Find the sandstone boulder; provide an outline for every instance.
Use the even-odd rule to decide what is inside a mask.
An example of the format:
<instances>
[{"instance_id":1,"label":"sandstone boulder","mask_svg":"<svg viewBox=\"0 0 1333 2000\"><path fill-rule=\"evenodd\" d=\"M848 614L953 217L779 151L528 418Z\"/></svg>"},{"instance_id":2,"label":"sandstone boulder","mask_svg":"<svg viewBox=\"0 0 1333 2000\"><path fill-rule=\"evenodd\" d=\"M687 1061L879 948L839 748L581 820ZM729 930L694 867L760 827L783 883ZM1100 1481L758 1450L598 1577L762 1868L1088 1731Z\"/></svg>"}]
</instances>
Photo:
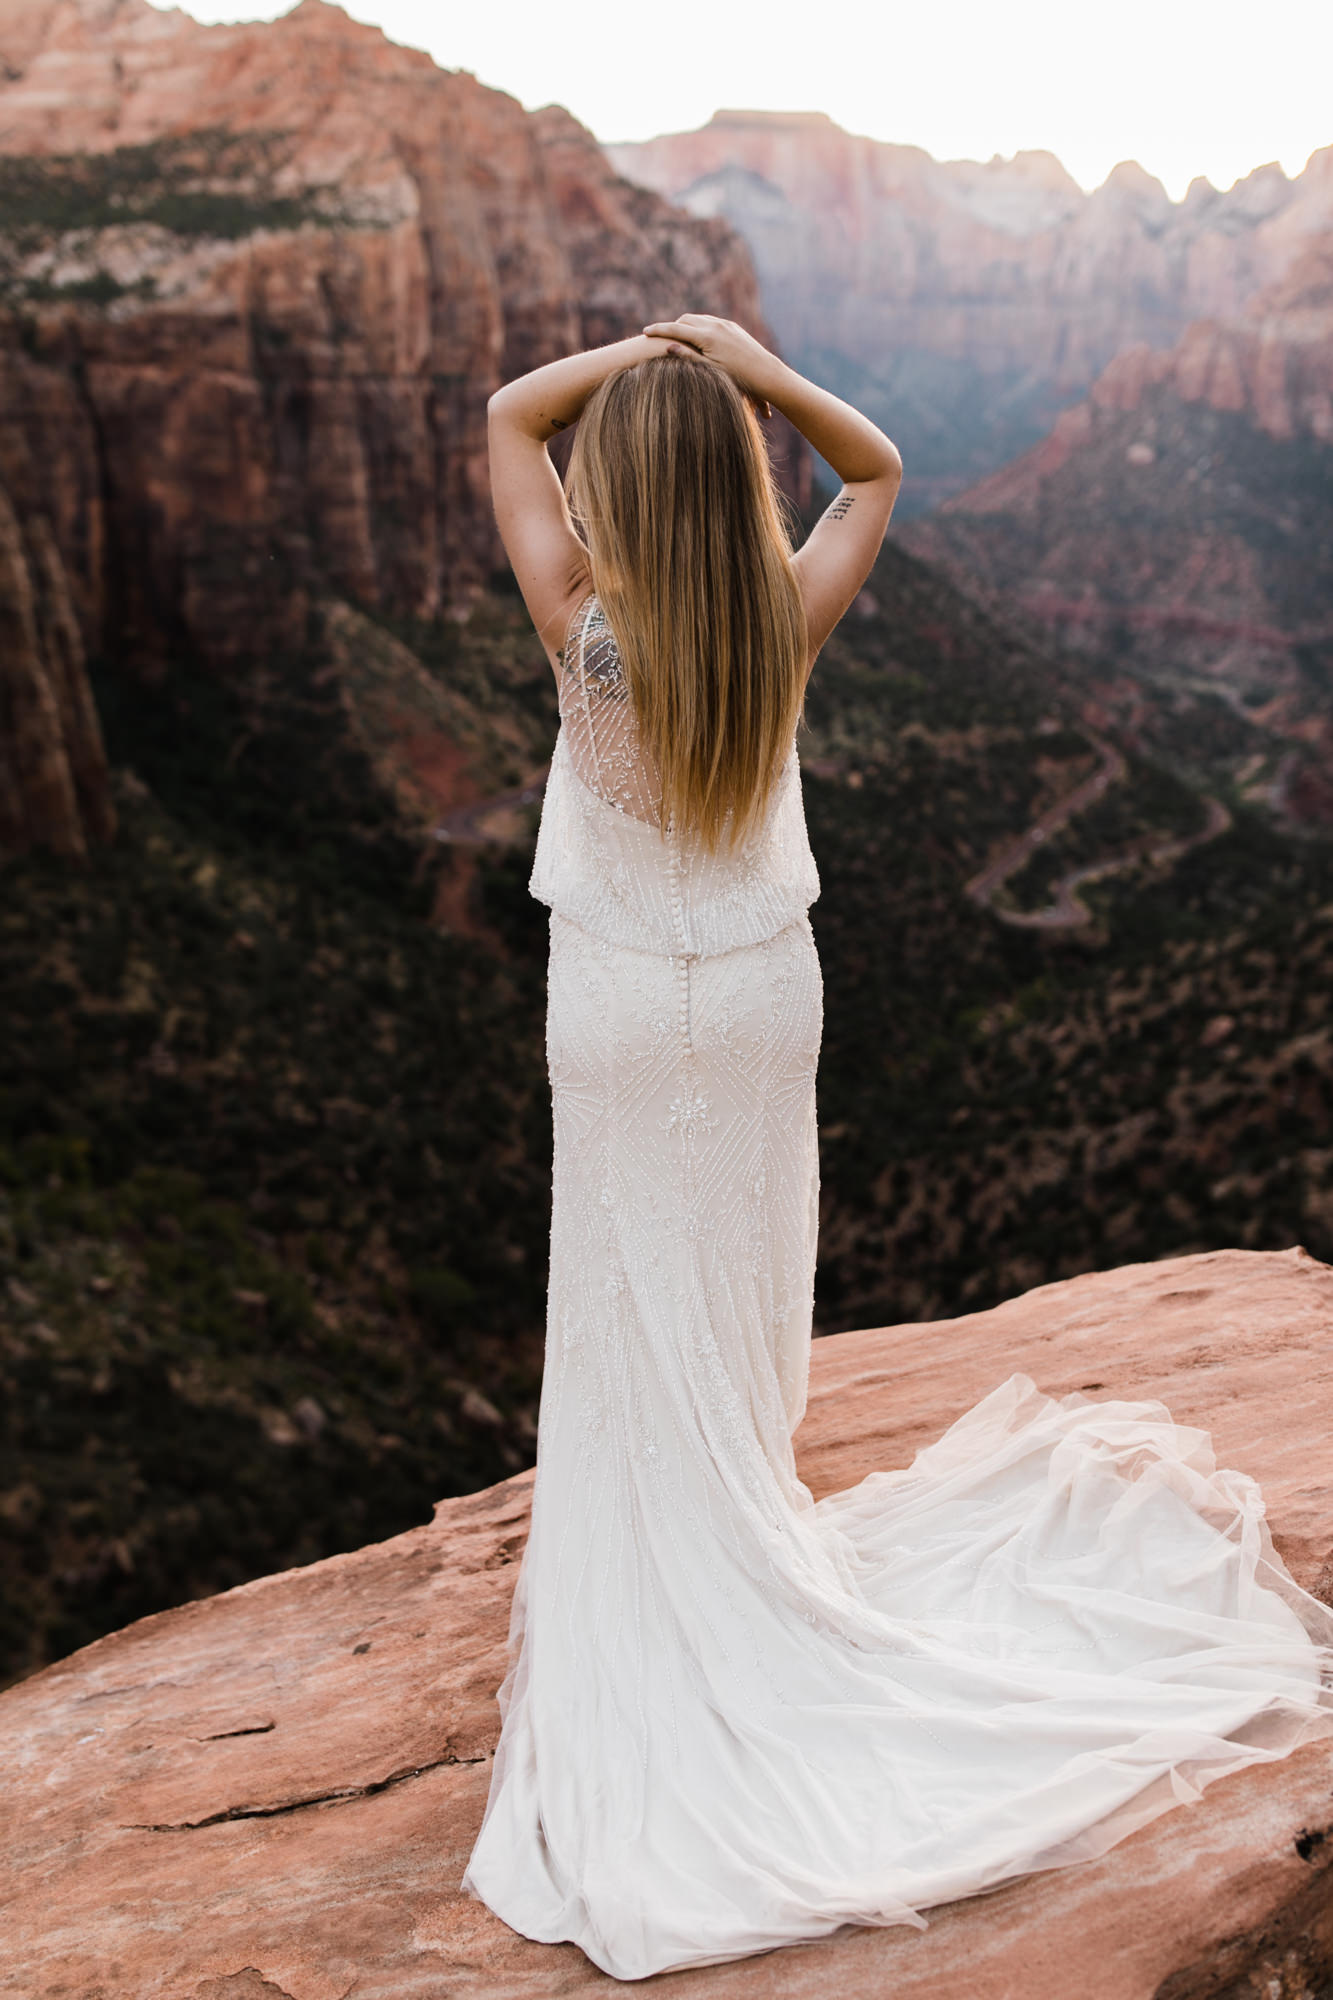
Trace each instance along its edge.
<instances>
[{"instance_id":1,"label":"sandstone boulder","mask_svg":"<svg viewBox=\"0 0 1333 2000\"><path fill-rule=\"evenodd\" d=\"M457 1889L487 1792L509 1600L526 1530L530 1474L438 1508L432 1523L383 1543L153 1616L52 1667L0 1698L0 1751L8 1778L0 1993L22 2000L441 2000L444 1994L499 2000L614 1989L574 1948L528 1944ZM1068 1280L962 1320L837 1336L816 1344L810 1410L797 1441L803 1473L817 1495L906 1460L1005 1375L1022 1369L1050 1392L1161 1398L1180 1420L1211 1428L1221 1460L1261 1479L1278 1547L1301 1582L1327 1596L1333 1588L1333 1270L1294 1251L1197 1255ZM1107 2000L1309 2000L1333 1979L1333 1764L1326 1744L1220 1783L1090 1865L1032 1879L934 1913L927 1932L869 1931L671 1978L671 1991L712 1996L845 1996L845 2000L1094 1996Z\"/></svg>"}]
</instances>

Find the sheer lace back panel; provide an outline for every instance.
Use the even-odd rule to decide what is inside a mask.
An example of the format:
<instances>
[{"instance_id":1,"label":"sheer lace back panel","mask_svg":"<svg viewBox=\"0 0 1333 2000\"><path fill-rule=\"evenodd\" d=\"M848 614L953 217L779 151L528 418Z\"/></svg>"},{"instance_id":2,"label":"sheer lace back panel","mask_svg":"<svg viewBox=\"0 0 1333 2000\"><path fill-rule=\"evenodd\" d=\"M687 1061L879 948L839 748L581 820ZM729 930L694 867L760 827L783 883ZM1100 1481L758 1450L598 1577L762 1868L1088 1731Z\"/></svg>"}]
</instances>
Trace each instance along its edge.
<instances>
[{"instance_id":1,"label":"sheer lace back panel","mask_svg":"<svg viewBox=\"0 0 1333 2000\"><path fill-rule=\"evenodd\" d=\"M804 915L819 892L818 876L809 845L794 741L762 824L738 846L709 853L698 840L660 825L658 775L641 746L615 637L595 595L588 597L576 612L563 658L559 733L548 783L530 888L535 897L608 944L672 956L706 957L767 940Z\"/></svg>"},{"instance_id":2,"label":"sheer lace back panel","mask_svg":"<svg viewBox=\"0 0 1333 2000\"><path fill-rule=\"evenodd\" d=\"M561 722L573 771L585 789L635 819L660 829L660 786L656 772L639 739L618 647L596 596L588 596L574 616L564 652L560 697Z\"/></svg>"}]
</instances>

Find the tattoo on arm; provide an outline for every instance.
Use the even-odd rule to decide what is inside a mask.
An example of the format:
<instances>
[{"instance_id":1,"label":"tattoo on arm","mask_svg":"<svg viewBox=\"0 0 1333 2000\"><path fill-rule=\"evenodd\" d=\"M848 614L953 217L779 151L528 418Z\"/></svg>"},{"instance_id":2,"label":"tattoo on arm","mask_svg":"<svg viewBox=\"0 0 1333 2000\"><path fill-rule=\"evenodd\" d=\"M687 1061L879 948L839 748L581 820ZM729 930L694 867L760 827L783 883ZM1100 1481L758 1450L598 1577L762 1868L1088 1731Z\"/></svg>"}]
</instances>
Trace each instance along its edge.
<instances>
[{"instance_id":1,"label":"tattoo on arm","mask_svg":"<svg viewBox=\"0 0 1333 2000\"><path fill-rule=\"evenodd\" d=\"M547 418L553 430L559 432L569 427L567 421L553 417Z\"/></svg>"},{"instance_id":2,"label":"tattoo on arm","mask_svg":"<svg viewBox=\"0 0 1333 2000\"><path fill-rule=\"evenodd\" d=\"M843 519L854 504L854 497L843 494L826 510L826 519L837 521Z\"/></svg>"}]
</instances>

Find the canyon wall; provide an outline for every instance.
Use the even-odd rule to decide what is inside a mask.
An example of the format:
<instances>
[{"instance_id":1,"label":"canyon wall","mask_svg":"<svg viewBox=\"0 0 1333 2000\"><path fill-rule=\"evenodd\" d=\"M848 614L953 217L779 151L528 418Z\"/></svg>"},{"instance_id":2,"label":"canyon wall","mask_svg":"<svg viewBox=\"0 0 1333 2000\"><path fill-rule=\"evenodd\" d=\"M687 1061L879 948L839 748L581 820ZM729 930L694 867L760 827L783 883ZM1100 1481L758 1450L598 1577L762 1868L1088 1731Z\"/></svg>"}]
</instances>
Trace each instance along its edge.
<instances>
[{"instance_id":1,"label":"canyon wall","mask_svg":"<svg viewBox=\"0 0 1333 2000\"><path fill-rule=\"evenodd\" d=\"M485 401L502 380L581 344L612 339L679 309L717 310L765 332L750 257L724 221L695 218L619 178L584 129L558 110L531 117L516 101L313 0L272 24L213 27L130 0L0 0L0 437L27 468L17 495L26 547L0 570L3 616L24 634L0 697L26 718L0 779L0 843L76 849L109 824L95 726L77 654L86 649L154 677L185 652L221 671L304 645L312 608L331 592L388 617L428 620L467 603L502 560L486 488ZM789 437L778 442L788 479L799 480L800 458Z\"/></svg>"},{"instance_id":2,"label":"canyon wall","mask_svg":"<svg viewBox=\"0 0 1333 2000\"><path fill-rule=\"evenodd\" d=\"M115 822L107 785L107 769L99 722L84 669L84 650L64 567L46 521L41 515L24 519L8 493L0 488L0 717L0 850L42 846L67 855L83 855L90 840L110 838Z\"/></svg>"},{"instance_id":3,"label":"canyon wall","mask_svg":"<svg viewBox=\"0 0 1333 2000\"><path fill-rule=\"evenodd\" d=\"M1049 152L1020 152L1011 160L937 162L920 149L853 136L824 116L725 111L700 130L607 149L618 169L701 215L726 217L755 253L767 312L786 351L822 379L862 403L901 443L907 464L902 512L921 512L1029 447L1118 353L1134 344L1167 347L1197 318L1235 315L1284 272L1310 234L1333 221L1333 147L1314 155L1303 174L1290 181L1277 166L1262 166L1226 193L1196 179L1183 202L1171 202L1160 183L1132 162L1121 163L1095 193L1084 193Z\"/></svg>"},{"instance_id":4,"label":"canyon wall","mask_svg":"<svg viewBox=\"0 0 1333 2000\"><path fill-rule=\"evenodd\" d=\"M1167 351L1138 346L1121 353L1036 448L902 532L906 545L951 571L972 593L1037 628L1066 654L1108 662L1176 702L1211 692L1248 726L1256 757L1271 743L1285 745L1276 793L1268 771L1263 789L1303 818L1333 821L1333 727L1326 698L1333 658L1333 238L1313 238L1242 316L1197 322Z\"/></svg>"}]
</instances>

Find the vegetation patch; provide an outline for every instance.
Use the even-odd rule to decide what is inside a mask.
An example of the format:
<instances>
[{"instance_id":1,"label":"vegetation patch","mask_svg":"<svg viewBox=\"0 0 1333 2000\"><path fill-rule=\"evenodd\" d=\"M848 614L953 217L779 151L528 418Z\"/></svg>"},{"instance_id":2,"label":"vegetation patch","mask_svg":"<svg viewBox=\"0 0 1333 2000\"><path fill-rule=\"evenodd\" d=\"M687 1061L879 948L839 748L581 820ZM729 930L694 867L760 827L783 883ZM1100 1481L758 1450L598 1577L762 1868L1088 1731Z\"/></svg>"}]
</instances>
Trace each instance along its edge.
<instances>
[{"instance_id":1,"label":"vegetation patch","mask_svg":"<svg viewBox=\"0 0 1333 2000\"><path fill-rule=\"evenodd\" d=\"M99 308L158 295L151 275L118 276L103 233L137 227L158 231L179 242L237 242L257 232L370 225L351 211L336 186L293 187L284 173L291 154L291 141L284 133L236 133L214 128L101 152L0 156L0 295L17 303L71 302Z\"/></svg>"},{"instance_id":2,"label":"vegetation patch","mask_svg":"<svg viewBox=\"0 0 1333 2000\"><path fill-rule=\"evenodd\" d=\"M61 237L134 223L149 223L179 236L238 240L259 230L290 231L308 225L333 226L348 218L334 187L287 190L279 182L290 153L290 141L280 133L235 134L220 128L96 152L44 156L16 154L0 157L0 222L9 241L25 253Z\"/></svg>"}]
</instances>

